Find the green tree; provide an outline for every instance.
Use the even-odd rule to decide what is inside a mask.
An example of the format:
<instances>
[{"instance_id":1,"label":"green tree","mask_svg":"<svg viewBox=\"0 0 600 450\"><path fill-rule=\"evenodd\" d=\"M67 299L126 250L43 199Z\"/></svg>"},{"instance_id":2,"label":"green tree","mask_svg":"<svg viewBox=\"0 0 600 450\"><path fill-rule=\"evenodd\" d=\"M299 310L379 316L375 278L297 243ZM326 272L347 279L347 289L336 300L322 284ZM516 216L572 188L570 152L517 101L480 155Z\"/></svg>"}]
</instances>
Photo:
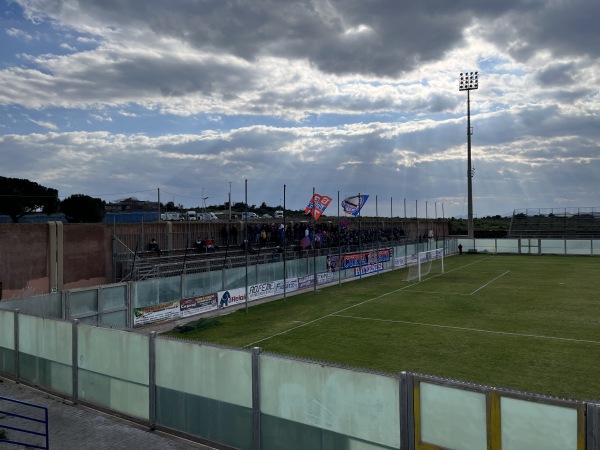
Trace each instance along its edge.
<instances>
[{"instance_id":1,"label":"green tree","mask_svg":"<svg viewBox=\"0 0 600 450\"><path fill-rule=\"evenodd\" d=\"M81 194L75 194L63 200L60 204L61 211L66 215L69 222L86 223L96 223L101 222L105 215L105 202L98 198L93 198L89 196Z\"/></svg>"},{"instance_id":2,"label":"green tree","mask_svg":"<svg viewBox=\"0 0 600 450\"><path fill-rule=\"evenodd\" d=\"M56 189L48 188L26 179L10 178L0 176L0 212L9 215L14 223L18 222L20 218L27 214L41 210L44 214L51 214L57 211L59 205L58 192Z\"/></svg>"}]
</instances>

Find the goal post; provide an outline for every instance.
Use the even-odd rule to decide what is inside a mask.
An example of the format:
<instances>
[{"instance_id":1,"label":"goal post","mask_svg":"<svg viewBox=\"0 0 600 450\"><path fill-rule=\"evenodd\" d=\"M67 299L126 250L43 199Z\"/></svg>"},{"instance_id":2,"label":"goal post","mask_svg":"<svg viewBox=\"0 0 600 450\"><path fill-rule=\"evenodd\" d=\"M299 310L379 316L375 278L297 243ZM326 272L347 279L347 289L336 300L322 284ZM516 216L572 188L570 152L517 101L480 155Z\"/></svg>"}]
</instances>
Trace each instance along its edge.
<instances>
[{"instance_id":1,"label":"goal post","mask_svg":"<svg viewBox=\"0 0 600 450\"><path fill-rule=\"evenodd\" d=\"M423 277L430 274L434 269L434 273L444 273L444 251L443 247L438 249L420 252L416 255L414 255L416 260L414 264L409 265L409 269L407 281L416 281L421 282L422 278Z\"/></svg>"}]
</instances>

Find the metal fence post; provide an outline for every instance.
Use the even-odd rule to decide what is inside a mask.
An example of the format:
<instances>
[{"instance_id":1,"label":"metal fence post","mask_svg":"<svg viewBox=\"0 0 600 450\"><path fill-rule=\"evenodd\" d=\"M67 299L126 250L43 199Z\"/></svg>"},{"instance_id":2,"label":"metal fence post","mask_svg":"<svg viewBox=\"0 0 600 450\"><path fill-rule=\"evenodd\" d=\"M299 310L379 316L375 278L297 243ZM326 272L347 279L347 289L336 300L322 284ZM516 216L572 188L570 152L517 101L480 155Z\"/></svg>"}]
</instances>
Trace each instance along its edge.
<instances>
[{"instance_id":1,"label":"metal fence post","mask_svg":"<svg viewBox=\"0 0 600 450\"><path fill-rule=\"evenodd\" d=\"M253 439L252 450L260 450L261 442L261 421L260 398L260 354L261 350L259 346L252 349L252 397L253 419Z\"/></svg>"},{"instance_id":2,"label":"metal fence post","mask_svg":"<svg viewBox=\"0 0 600 450\"><path fill-rule=\"evenodd\" d=\"M415 446L414 423L414 376L409 372L401 372L400 377L400 438L401 436L400 447L403 450L414 450Z\"/></svg>"},{"instance_id":3,"label":"metal fence post","mask_svg":"<svg viewBox=\"0 0 600 450\"><path fill-rule=\"evenodd\" d=\"M79 322L77 318L72 321L72 402L77 405L78 399L78 324Z\"/></svg>"},{"instance_id":4,"label":"metal fence post","mask_svg":"<svg viewBox=\"0 0 600 450\"><path fill-rule=\"evenodd\" d=\"M101 286L97 288L97 301L96 322L98 326L103 326L104 324L104 317L103 312L104 308L103 299L103 290L102 286Z\"/></svg>"},{"instance_id":5,"label":"metal fence post","mask_svg":"<svg viewBox=\"0 0 600 450\"><path fill-rule=\"evenodd\" d=\"M152 331L149 335L149 423L150 429L155 431L156 425L156 351L155 353L156 347L155 345L156 341L156 332Z\"/></svg>"},{"instance_id":6,"label":"metal fence post","mask_svg":"<svg viewBox=\"0 0 600 450\"><path fill-rule=\"evenodd\" d=\"M20 376L19 355L19 309L14 309L14 340L15 354L14 359L15 381L18 385Z\"/></svg>"},{"instance_id":7,"label":"metal fence post","mask_svg":"<svg viewBox=\"0 0 600 450\"><path fill-rule=\"evenodd\" d=\"M127 283L127 308L126 319L128 328L131 330L134 328L133 299L134 292L135 282L131 281Z\"/></svg>"},{"instance_id":8,"label":"metal fence post","mask_svg":"<svg viewBox=\"0 0 600 450\"><path fill-rule=\"evenodd\" d=\"M600 404L586 403L586 450L600 450Z\"/></svg>"}]
</instances>

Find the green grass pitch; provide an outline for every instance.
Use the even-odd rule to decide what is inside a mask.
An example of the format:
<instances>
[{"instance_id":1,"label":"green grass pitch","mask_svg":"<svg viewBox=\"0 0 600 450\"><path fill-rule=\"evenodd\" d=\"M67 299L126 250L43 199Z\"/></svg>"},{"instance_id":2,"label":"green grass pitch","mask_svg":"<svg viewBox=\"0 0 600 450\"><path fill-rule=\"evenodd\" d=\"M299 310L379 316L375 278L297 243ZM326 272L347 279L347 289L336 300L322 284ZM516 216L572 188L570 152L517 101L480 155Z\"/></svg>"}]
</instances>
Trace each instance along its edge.
<instances>
[{"instance_id":1,"label":"green grass pitch","mask_svg":"<svg viewBox=\"0 0 600 450\"><path fill-rule=\"evenodd\" d=\"M574 399L591 400L600 399L600 258L568 256L523 256L467 254L445 258L445 274L433 271L419 283L406 282L407 269L393 271L288 297L280 300L254 306L218 317L219 325L188 334L184 338L241 347L260 347L266 351L386 372L408 371Z\"/></svg>"}]
</instances>

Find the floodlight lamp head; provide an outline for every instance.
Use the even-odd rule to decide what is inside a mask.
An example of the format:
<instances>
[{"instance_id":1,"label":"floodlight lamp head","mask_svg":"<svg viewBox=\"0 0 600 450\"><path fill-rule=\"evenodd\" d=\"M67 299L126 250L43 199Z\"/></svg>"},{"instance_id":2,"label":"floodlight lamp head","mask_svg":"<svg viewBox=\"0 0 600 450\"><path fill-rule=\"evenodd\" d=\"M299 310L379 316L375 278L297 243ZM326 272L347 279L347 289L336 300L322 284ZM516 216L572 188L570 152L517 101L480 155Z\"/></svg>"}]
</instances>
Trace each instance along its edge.
<instances>
[{"instance_id":1,"label":"floodlight lamp head","mask_svg":"<svg viewBox=\"0 0 600 450\"><path fill-rule=\"evenodd\" d=\"M460 73L459 78L459 91L469 90L473 90L478 89L478 72L476 71L474 72L468 72Z\"/></svg>"}]
</instances>

